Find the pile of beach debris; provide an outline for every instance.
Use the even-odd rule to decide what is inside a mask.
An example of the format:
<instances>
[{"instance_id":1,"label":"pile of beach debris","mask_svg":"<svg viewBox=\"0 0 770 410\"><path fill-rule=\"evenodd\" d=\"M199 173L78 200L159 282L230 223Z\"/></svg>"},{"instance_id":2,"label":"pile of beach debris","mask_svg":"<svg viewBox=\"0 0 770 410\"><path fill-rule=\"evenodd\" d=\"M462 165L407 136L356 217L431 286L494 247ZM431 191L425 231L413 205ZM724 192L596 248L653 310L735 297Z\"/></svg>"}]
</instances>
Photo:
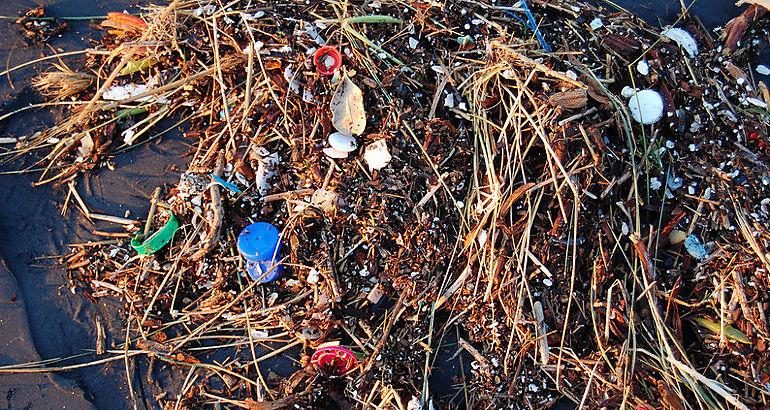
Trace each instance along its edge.
<instances>
[{"instance_id":1,"label":"pile of beach debris","mask_svg":"<svg viewBox=\"0 0 770 410\"><path fill-rule=\"evenodd\" d=\"M128 322L126 343L105 352L116 360L143 353L192 370L184 389L164 404L170 407L217 403L249 408L312 407L368 408L481 407L544 408L566 398L585 407L684 408L718 407L755 408L767 405L770 377L768 347L770 176L768 88L753 76L770 74L768 67L750 65L750 56L769 36L762 3L753 6L715 37L685 12L675 26L658 30L631 15L576 2L519 1L510 7L475 1L437 3L396 0L286 4L258 7L248 2L175 1L166 7L149 7L141 17L112 12L101 25L107 33L77 71L60 65L35 80L48 95L78 102L68 121L21 140L2 156L8 160L36 149L46 170L39 181L67 187L67 202L104 226L96 234L109 237L77 246L63 260L69 268L73 293L124 298ZM142 221L94 213L77 193L77 175L97 167L111 167L114 156L166 133L155 125L164 118L174 118L192 146L189 166L174 188L153 194L148 219ZM430 388L433 370L455 366L449 396ZM265 361L282 354L297 365L288 377L265 372ZM264 228L260 241L279 231L267 251L243 238ZM228 354L226 363L211 361L213 352ZM107 231L111 222L126 229Z\"/></svg>"}]
</instances>

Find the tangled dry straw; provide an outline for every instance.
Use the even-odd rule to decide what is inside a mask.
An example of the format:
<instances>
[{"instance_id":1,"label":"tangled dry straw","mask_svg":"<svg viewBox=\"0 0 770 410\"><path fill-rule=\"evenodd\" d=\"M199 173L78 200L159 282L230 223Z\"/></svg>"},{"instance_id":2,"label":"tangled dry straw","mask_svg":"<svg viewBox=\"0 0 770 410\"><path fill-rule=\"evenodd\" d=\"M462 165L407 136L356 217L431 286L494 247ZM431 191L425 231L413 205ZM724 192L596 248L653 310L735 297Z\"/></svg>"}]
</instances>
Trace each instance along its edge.
<instances>
[{"instance_id":1,"label":"tangled dry straw","mask_svg":"<svg viewBox=\"0 0 770 410\"><path fill-rule=\"evenodd\" d=\"M110 238L77 245L64 259L74 284L91 298L123 298L128 319L124 343L92 361L59 369L124 359L131 388L130 360L144 354L190 370L178 394L165 405L176 408L215 403L250 408L311 407L402 408L431 405L472 408L542 408L565 398L584 408L750 408L767 402L767 230L761 223L769 218L760 201L768 154L756 135L766 131L767 112L746 107L746 98L763 99L761 85L746 92L741 56L729 61L716 51L693 57L651 27L627 15L573 2L530 2L541 23L534 29L520 18L531 10L477 2L450 2L446 5L399 1L369 3L323 2L256 7L250 2L212 3L174 0L169 7L150 7L141 19L118 17L100 48L89 53L83 75L62 65L40 77L36 86L56 99L71 97L78 103L69 120L29 139L3 156L44 149L42 182L67 186L68 199L89 218L126 225L126 231L98 233ZM170 245L151 257L136 255L127 241L142 223L92 212L79 196L74 182L79 174L104 165L115 155L162 134L153 126L166 118L181 119L195 144L179 184L152 203L178 217L182 225ZM319 75L312 64L312 53L321 44L336 44L345 56L342 71L363 89L368 124L358 146L385 140L393 157L385 169L366 168L362 155L334 160L323 155L326 138L334 131L329 107L338 77ZM272 222L283 231L285 276L276 283L260 284L245 277L234 243L241 227L256 220ZM623 87L658 89L669 111L658 125L641 125L632 119ZM359 355L359 366L338 378L309 361L312 351L327 342L346 344ZM453 366L451 394L436 392L435 375ZM282 356L294 365L289 375L267 375L268 364ZM716 41L690 16L685 23L703 45ZM104 98L117 87L146 86L115 101ZM43 364L0 368L2 372L53 370ZM742 143L723 138L739 128ZM545 53L543 32L556 50Z\"/></svg>"}]
</instances>

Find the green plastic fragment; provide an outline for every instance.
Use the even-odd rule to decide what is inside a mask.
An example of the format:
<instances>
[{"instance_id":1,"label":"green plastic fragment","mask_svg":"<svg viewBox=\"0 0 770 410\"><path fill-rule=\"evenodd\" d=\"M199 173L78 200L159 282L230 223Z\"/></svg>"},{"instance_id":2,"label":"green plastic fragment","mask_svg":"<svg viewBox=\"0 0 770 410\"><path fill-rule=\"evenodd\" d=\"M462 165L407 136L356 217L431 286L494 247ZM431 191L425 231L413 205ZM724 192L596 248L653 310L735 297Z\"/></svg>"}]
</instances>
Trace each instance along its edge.
<instances>
[{"instance_id":1,"label":"green plastic fragment","mask_svg":"<svg viewBox=\"0 0 770 410\"><path fill-rule=\"evenodd\" d=\"M724 329L724 335L728 338L741 343L748 344L752 344L752 343L743 332L731 326L726 325ZM712 332L712 333L719 334L721 328L720 324L703 317L695 318L696 323Z\"/></svg>"},{"instance_id":2,"label":"green plastic fragment","mask_svg":"<svg viewBox=\"0 0 770 410\"><path fill-rule=\"evenodd\" d=\"M155 253L168 243L172 238L174 234L179 227L179 222L171 211L165 211L164 213L169 215L169 218L166 224L162 228L155 232L145 239L141 233L132 238L131 245L135 250L141 254L147 255Z\"/></svg>"}]
</instances>

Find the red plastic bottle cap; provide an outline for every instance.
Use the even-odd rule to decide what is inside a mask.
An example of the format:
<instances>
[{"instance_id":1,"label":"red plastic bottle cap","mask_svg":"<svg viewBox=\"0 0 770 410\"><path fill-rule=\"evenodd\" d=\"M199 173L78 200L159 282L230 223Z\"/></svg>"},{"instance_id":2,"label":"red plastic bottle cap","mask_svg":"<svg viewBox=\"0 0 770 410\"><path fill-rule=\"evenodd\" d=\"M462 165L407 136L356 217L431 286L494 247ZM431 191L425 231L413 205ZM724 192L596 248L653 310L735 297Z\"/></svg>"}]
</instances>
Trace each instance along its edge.
<instances>
[{"instance_id":1,"label":"red plastic bottle cap","mask_svg":"<svg viewBox=\"0 0 770 410\"><path fill-rule=\"evenodd\" d=\"M349 350L343 347L335 346L329 346L318 349L312 356L311 363L319 367L328 374L332 376L343 376L349 372L358 365L358 361L355 355Z\"/></svg>"},{"instance_id":2,"label":"red plastic bottle cap","mask_svg":"<svg viewBox=\"0 0 770 410\"><path fill-rule=\"evenodd\" d=\"M332 75L342 64L342 56L336 48L328 46L323 46L314 53L313 62L316 66L319 73L325 75Z\"/></svg>"}]
</instances>

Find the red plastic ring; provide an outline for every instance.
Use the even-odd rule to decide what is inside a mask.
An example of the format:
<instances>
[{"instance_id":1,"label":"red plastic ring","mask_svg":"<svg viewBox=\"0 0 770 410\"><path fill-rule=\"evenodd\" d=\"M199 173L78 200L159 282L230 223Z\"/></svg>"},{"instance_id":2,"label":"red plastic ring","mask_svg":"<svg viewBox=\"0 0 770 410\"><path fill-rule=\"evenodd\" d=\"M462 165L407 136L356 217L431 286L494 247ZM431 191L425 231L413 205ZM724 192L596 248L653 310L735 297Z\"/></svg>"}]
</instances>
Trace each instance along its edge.
<instances>
[{"instance_id":1,"label":"red plastic ring","mask_svg":"<svg viewBox=\"0 0 770 410\"><path fill-rule=\"evenodd\" d=\"M342 64L342 55L335 47L323 46L314 53L313 62L316 66L318 73L325 75L332 75ZM332 57L333 61L332 67L327 66L326 59L327 56Z\"/></svg>"}]
</instances>

